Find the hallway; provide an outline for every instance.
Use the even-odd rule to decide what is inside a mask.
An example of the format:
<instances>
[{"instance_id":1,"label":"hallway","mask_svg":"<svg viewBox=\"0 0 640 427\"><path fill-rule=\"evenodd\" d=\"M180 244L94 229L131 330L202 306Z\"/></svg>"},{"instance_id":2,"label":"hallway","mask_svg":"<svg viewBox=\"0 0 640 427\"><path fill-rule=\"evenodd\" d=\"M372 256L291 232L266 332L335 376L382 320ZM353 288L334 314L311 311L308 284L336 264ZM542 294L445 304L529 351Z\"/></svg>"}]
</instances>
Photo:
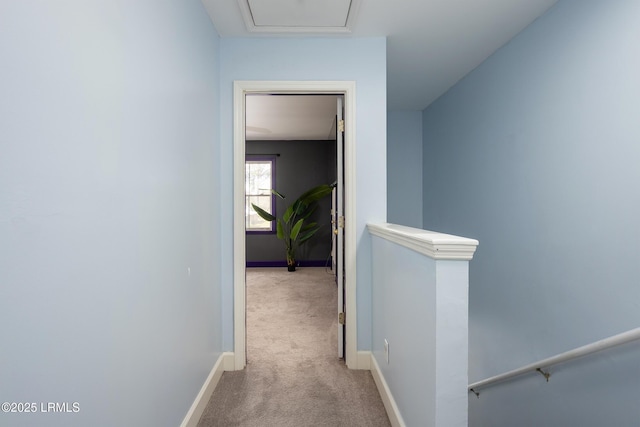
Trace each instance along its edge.
<instances>
[{"instance_id":1,"label":"hallway","mask_svg":"<svg viewBox=\"0 0 640 427\"><path fill-rule=\"evenodd\" d=\"M199 423L199 427L234 426L390 426L388 418L370 372L349 370L337 356L337 296L333 274L323 268L300 268L294 274L280 268L253 268L247 270L247 334L248 362L246 370L224 373Z\"/></svg>"}]
</instances>

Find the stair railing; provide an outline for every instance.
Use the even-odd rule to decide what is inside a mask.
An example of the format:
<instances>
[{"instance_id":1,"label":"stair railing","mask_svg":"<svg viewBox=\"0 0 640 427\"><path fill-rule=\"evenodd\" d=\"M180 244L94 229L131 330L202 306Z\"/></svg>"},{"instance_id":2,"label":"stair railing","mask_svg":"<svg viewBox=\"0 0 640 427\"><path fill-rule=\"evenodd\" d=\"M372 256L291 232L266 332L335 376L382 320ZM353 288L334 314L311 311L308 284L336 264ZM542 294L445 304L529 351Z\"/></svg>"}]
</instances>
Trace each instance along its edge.
<instances>
[{"instance_id":1,"label":"stair railing","mask_svg":"<svg viewBox=\"0 0 640 427\"><path fill-rule=\"evenodd\" d=\"M473 383L468 386L468 391L473 393L479 397L479 389L528 373L536 372L544 376L548 383L551 374L546 369L551 366L562 363L597 352L628 343L636 340L640 340L640 328L636 328L623 333L612 336L581 347L576 348L522 367Z\"/></svg>"}]
</instances>

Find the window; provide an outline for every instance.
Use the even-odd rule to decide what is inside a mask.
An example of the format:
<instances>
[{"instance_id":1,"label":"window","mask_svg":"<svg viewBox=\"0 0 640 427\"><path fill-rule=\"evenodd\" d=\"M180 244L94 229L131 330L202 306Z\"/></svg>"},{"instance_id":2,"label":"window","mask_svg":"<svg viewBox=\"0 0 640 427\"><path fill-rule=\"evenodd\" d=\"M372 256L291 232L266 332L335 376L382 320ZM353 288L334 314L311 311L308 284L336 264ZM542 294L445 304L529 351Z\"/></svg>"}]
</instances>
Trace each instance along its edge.
<instances>
[{"instance_id":1,"label":"window","mask_svg":"<svg viewBox=\"0 0 640 427\"><path fill-rule=\"evenodd\" d=\"M248 232L274 232L274 222L270 221L266 221L257 214L251 205L254 204L275 216L275 208L274 197L271 191L274 187L275 177L275 173L274 168L275 158L262 156L247 156L245 164L245 227Z\"/></svg>"}]
</instances>

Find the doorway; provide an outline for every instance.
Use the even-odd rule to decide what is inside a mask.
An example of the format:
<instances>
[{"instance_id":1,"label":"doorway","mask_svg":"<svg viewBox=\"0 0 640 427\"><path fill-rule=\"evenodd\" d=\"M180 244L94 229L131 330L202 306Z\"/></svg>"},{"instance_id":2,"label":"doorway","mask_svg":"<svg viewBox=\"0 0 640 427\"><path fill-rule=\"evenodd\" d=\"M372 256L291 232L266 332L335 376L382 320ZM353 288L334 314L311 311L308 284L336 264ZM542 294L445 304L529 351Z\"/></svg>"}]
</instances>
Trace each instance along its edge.
<instances>
[{"instance_id":1,"label":"doorway","mask_svg":"<svg viewBox=\"0 0 640 427\"><path fill-rule=\"evenodd\" d=\"M286 265L291 269L313 267L322 268L329 277L333 276L335 303L334 309L320 317L336 323L330 329L337 337L333 342L338 358L344 359L344 324L340 322L344 311L344 228L342 224L344 216L343 95L329 94L315 94L309 95L291 94L283 95L247 94L245 100L246 208L246 267L270 267L257 277L274 284L273 277L279 277L282 283L296 282L296 276L303 278L305 274L278 274ZM293 208L295 197L321 185L325 194L314 202L307 212L295 210L294 215L287 215L287 207ZM301 245L288 240L290 251L285 253L284 237L289 236L295 223L302 224L296 241L313 236ZM256 282L256 270L248 269L245 276L246 284L260 290L261 284ZM247 297L247 311L252 312L261 306L261 301ZM277 219L278 224L259 215L252 205L260 208ZM281 311L267 314L263 307L262 316L269 319L279 319ZM251 337L257 337L248 329L247 357L251 358ZM295 262L291 266L284 260L294 255ZM250 327L259 329L268 326L254 323ZM267 291L260 300L269 300ZM317 283L328 283L324 278ZM271 190L276 191L281 197L274 195ZM251 295L248 288L246 294Z\"/></svg>"},{"instance_id":2,"label":"doorway","mask_svg":"<svg viewBox=\"0 0 640 427\"><path fill-rule=\"evenodd\" d=\"M245 270L246 266L245 217L245 178L244 174L245 156L245 96L253 94L335 94L342 95L344 102L344 161L345 179L344 192L345 196L344 217L344 298L345 316L344 355L347 368L358 369L356 337L357 337L356 306L356 236L354 227L350 227L351 221L355 222L355 105L355 82L298 82L236 81L234 87L234 258L234 370L240 370L246 366L246 295Z\"/></svg>"}]
</instances>

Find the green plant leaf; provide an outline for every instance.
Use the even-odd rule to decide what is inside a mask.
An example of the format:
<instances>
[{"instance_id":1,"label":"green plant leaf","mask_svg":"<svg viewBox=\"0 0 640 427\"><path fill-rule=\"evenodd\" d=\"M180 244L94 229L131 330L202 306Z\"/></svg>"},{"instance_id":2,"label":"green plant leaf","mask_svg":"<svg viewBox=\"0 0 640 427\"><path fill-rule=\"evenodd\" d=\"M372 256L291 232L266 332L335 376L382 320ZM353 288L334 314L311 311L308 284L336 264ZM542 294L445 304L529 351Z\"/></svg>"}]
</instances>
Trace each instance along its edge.
<instances>
[{"instance_id":1,"label":"green plant leaf","mask_svg":"<svg viewBox=\"0 0 640 427\"><path fill-rule=\"evenodd\" d=\"M272 189L271 192L275 195L279 197L284 200L286 198L285 196L274 189Z\"/></svg>"},{"instance_id":2,"label":"green plant leaf","mask_svg":"<svg viewBox=\"0 0 640 427\"><path fill-rule=\"evenodd\" d=\"M284 240L284 233L282 221L279 218L277 221L276 228L276 232L277 238Z\"/></svg>"},{"instance_id":3,"label":"green plant leaf","mask_svg":"<svg viewBox=\"0 0 640 427\"><path fill-rule=\"evenodd\" d=\"M324 184L323 185L317 186L308 190L299 197L299 200L301 200L308 204L312 202L317 201L327 196L332 193L333 186Z\"/></svg>"},{"instance_id":4,"label":"green plant leaf","mask_svg":"<svg viewBox=\"0 0 640 427\"><path fill-rule=\"evenodd\" d=\"M289 223L290 220L294 210L294 204L291 204L286 210L283 215L283 218L282 218L285 223Z\"/></svg>"},{"instance_id":5,"label":"green plant leaf","mask_svg":"<svg viewBox=\"0 0 640 427\"><path fill-rule=\"evenodd\" d=\"M313 236L320 228L318 228L320 227L316 228L300 235L298 239L298 243L301 244L303 243Z\"/></svg>"},{"instance_id":6,"label":"green plant leaf","mask_svg":"<svg viewBox=\"0 0 640 427\"><path fill-rule=\"evenodd\" d=\"M251 205L258 215L263 219L267 221L272 221L276 220L276 217L272 215L263 209L256 205L252 203Z\"/></svg>"},{"instance_id":7,"label":"green plant leaf","mask_svg":"<svg viewBox=\"0 0 640 427\"><path fill-rule=\"evenodd\" d=\"M290 237L292 241L296 241L296 239L302 227L304 220L305 219L300 219L292 228L291 230Z\"/></svg>"},{"instance_id":8,"label":"green plant leaf","mask_svg":"<svg viewBox=\"0 0 640 427\"><path fill-rule=\"evenodd\" d=\"M317 208L317 205L314 201L314 204L308 207L307 208L306 210L299 215L299 217L303 219L307 219L309 217L314 213Z\"/></svg>"},{"instance_id":9,"label":"green plant leaf","mask_svg":"<svg viewBox=\"0 0 640 427\"><path fill-rule=\"evenodd\" d=\"M295 221L295 218L300 215L301 211L302 213L306 209L306 205L302 200L298 199L293 203L292 207L293 211L293 216L290 221Z\"/></svg>"},{"instance_id":10,"label":"green plant leaf","mask_svg":"<svg viewBox=\"0 0 640 427\"><path fill-rule=\"evenodd\" d=\"M305 224L301 230L301 232L307 231L308 230L316 226L317 226L317 222L312 222L308 224Z\"/></svg>"}]
</instances>

